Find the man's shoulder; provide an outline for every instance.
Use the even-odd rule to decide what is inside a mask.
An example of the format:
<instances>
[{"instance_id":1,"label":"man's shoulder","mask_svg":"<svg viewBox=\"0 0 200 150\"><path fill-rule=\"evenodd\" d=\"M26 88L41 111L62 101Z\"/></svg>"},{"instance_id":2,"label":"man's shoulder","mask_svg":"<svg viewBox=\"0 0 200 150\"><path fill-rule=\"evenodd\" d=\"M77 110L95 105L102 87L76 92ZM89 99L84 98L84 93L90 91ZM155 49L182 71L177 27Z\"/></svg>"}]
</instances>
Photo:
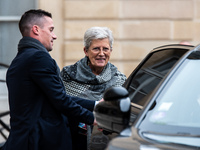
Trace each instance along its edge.
<instances>
[{"instance_id":1,"label":"man's shoulder","mask_svg":"<svg viewBox=\"0 0 200 150\"><path fill-rule=\"evenodd\" d=\"M30 48L25 48L22 50L20 50L18 56L35 57L33 56L44 55L51 56L48 54L49 53L42 50L39 50L39 49L32 47L28 47Z\"/></svg>"}]
</instances>

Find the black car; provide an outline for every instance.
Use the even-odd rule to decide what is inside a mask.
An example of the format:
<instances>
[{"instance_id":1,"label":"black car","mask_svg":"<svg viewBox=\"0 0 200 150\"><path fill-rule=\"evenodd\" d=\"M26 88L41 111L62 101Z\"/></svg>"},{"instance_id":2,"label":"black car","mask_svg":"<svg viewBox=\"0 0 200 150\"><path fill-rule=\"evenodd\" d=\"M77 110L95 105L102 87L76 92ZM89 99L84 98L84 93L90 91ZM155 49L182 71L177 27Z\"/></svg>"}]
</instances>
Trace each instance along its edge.
<instances>
[{"instance_id":1,"label":"black car","mask_svg":"<svg viewBox=\"0 0 200 150\"><path fill-rule=\"evenodd\" d=\"M156 48L149 53L128 78L123 87L114 87L107 90L104 95L104 102L98 104L95 109L95 116L99 127L103 129L105 133L110 133L114 132L119 133L119 136L111 140L107 148L109 150L168 150L175 149L179 150L186 149L200 149L200 46L172 45L169 45Z\"/></svg>"}]
</instances>

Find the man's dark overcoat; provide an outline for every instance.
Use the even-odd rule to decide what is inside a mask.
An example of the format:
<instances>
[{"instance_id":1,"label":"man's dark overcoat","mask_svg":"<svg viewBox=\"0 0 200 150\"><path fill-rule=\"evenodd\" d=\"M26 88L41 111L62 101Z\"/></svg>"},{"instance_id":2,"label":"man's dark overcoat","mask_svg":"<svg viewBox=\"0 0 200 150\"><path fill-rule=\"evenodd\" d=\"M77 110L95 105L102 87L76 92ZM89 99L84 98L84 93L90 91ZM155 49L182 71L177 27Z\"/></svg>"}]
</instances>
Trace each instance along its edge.
<instances>
[{"instance_id":1,"label":"man's dark overcoat","mask_svg":"<svg viewBox=\"0 0 200 150\"><path fill-rule=\"evenodd\" d=\"M81 99L76 97L71 97L66 94L65 89L59 75L59 73L57 65L45 48L38 40L28 37L24 37L19 42L17 55L12 62L7 72L7 84L9 95L10 117L11 115L10 121L11 129L9 137L2 150L71 150L71 137L67 117L72 117L75 119L88 124L92 124L94 120L94 117L92 112L94 107L94 101Z\"/></svg>"}]
</instances>

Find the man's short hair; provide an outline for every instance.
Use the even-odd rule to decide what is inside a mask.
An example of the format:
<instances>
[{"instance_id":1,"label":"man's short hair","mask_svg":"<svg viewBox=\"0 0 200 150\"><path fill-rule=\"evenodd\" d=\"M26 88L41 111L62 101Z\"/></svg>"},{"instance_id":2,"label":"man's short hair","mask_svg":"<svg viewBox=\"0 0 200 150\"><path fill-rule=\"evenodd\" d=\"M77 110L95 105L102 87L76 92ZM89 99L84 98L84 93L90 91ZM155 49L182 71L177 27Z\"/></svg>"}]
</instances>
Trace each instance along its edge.
<instances>
[{"instance_id":1,"label":"man's short hair","mask_svg":"<svg viewBox=\"0 0 200 150\"><path fill-rule=\"evenodd\" d=\"M37 25L42 28L43 27L43 23L41 19L43 19L44 15L45 16L52 18L52 17L51 13L48 12L40 9L36 10L32 9L30 10L25 12L22 16L19 22L19 29L22 35L24 36L29 35L30 31L30 29L31 29L33 25Z\"/></svg>"}]
</instances>

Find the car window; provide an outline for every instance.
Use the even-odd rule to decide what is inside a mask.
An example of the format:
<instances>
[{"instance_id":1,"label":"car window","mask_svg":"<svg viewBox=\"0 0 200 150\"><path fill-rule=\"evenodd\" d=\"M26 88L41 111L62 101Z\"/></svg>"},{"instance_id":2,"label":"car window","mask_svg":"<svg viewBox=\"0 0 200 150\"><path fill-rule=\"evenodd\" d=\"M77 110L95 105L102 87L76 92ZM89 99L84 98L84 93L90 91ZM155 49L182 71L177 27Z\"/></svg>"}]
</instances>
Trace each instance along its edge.
<instances>
[{"instance_id":1,"label":"car window","mask_svg":"<svg viewBox=\"0 0 200 150\"><path fill-rule=\"evenodd\" d=\"M174 49L166 49L154 52L149 56L145 62L138 71L131 76L132 79L127 87L128 92L132 103L142 106L146 103L146 101L145 97L153 91L164 77L173 66L179 59L187 50L185 49L178 49L172 48Z\"/></svg>"},{"instance_id":2,"label":"car window","mask_svg":"<svg viewBox=\"0 0 200 150\"><path fill-rule=\"evenodd\" d=\"M157 99L157 105L154 109L152 114L150 117L150 122L154 123L155 124L160 124L164 126L168 125L188 127L200 127L200 94L199 89L200 85L199 78L200 70L199 68L200 64L200 60L191 60L187 59L181 67L173 76L169 83L168 83L163 91Z\"/></svg>"}]
</instances>

